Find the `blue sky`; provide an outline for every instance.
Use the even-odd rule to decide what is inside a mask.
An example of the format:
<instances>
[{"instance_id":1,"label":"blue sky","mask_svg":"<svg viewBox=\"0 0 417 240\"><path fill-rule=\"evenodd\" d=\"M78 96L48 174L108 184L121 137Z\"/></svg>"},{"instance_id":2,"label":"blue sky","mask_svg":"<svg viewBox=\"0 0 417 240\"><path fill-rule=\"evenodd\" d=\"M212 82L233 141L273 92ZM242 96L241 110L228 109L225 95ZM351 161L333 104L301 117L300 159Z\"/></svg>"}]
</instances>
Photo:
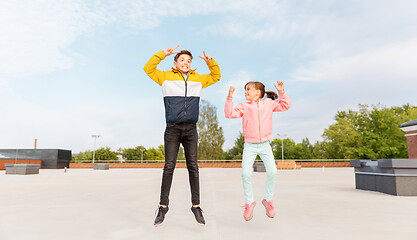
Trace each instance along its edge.
<instances>
[{"instance_id":1,"label":"blue sky","mask_svg":"<svg viewBox=\"0 0 417 240\"><path fill-rule=\"evenodd\" d=\"M203 90L202 97L217 106L219 122L224 130L225 139L224 150L231 148L241 129L241 121L225 119L223 109L229 86L236 86L235 103L244 101L243 87L246 82L255 80L263 82L268 90L274 90L273 85L278 79L284 81L285 88L292 100L292 107L288 112L274 114L273 135L280 133L298 142L307 137L313 142L321 139L322 131L331 124L337 111L357 108L358 104L383 104L387 106L398 106L417 103L417 1L334 1L328 0L318 1L257 1L253 0L205 1L196 0L180 1L157 0L151 1L22 1L0 1L0 148L32 148L36 137L40 148L55 148L70 149L76 152L93 149L92 134L100 134L96 147L108 146L114 149L142 145L148 148L162 144L165 122L161 88L146 75L142 69L147 60L156 52L180 44L179 49L191 50L195 58L192 65L201 75L209 72L205 62L198 57L204 51L219 63L222 73L222 81ZM172 67L173 57L169 57L158 66L162 70Z\"/></svg>"}]
</instances>

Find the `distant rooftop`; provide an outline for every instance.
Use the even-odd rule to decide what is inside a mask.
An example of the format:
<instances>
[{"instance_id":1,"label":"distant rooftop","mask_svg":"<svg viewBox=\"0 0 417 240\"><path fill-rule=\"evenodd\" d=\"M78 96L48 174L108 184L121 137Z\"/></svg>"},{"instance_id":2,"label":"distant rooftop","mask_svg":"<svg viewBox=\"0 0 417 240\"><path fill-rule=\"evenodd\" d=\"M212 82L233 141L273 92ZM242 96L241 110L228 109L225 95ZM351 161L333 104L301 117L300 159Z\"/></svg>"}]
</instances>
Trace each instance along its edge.
<instances>
[{"instance_id":1,"label":"distant rooftop","mask_svg":"<svg viewBox=\"0 0 417 240\"><path fill-rule=\"evenodd\" d=\"M416 119L409 121L405 123L399 125L400 128L412 126L417 125L417 119Z\"/></svg>"}]
</instances>

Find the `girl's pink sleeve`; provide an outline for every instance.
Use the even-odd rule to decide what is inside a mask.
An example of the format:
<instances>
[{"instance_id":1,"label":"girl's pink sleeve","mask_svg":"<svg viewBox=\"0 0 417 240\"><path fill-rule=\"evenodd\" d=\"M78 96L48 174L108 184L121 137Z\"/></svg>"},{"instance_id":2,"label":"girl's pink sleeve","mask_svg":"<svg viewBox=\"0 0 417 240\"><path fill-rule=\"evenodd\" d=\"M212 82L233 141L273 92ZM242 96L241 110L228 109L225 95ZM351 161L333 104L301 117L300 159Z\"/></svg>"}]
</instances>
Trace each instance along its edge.
<instances>
[{"instance_id":1,"label":"girl's pink sleeve","mask_svg":"<svg viewBox=\"0 0 417 240\"><path fill-rule=\"evenodd\" d=\"M225 105L224 111L225 113L225 117L230 119L233 118L239 118L243 116L244 110L242 102L235 107L233 107L233 105L232 98L227 98Z\"/></svg>"},{"instance_id":2,"label":"girl's pink sleeve","mask_svg":"<svg viewBox=\"0 0 417 240\"><path fill-rule=\"evenodd\" d=\"M274 107L273 111L275 112L279 112L286 111L291 107L291 101L287 93L285 92L281 93L279 93L279 101L273 101L274 103Z\"/></svg>"}]
</instances>

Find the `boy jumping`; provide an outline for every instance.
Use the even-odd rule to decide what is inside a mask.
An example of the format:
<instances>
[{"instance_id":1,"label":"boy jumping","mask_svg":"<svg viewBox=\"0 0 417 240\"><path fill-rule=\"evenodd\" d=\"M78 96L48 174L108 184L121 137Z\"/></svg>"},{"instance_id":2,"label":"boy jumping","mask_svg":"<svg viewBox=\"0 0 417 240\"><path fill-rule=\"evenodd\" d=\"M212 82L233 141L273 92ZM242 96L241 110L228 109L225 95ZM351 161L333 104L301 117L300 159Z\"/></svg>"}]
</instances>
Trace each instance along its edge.
<instances>
[{"instance_id":1,"label":"boy jumping","mask_svg":"<svg viewBox=\"0 0 417 240\"><path fill-rule=\"evenodd\" d=\"M204 226L205 222L200 205L199 174L198 165L197 150L198 138L196 125L199 115L199 102L201 89L211 85L219 81L221 76L220 69L215 60L203 52L204 56L199 58L205 60L210 70L210 74L201 75L191 69L192 53L186 50L174 51L179 45L174 48L168 48L153 55L149 61L144 65L144 70L148 76L162 87L165 109L166 127L164 135L165 161L162 178L159 209L153 225L158 226L162 224L169 209L169 196L180 143L183 145L186 159L186 164L189 175L189 182L191 191L192 211L198 224ZM175 68L167 71L161 71L156 69L160 61L172 54L176 54L174 58L174 63Z\"/></svg>"}]
</instances>

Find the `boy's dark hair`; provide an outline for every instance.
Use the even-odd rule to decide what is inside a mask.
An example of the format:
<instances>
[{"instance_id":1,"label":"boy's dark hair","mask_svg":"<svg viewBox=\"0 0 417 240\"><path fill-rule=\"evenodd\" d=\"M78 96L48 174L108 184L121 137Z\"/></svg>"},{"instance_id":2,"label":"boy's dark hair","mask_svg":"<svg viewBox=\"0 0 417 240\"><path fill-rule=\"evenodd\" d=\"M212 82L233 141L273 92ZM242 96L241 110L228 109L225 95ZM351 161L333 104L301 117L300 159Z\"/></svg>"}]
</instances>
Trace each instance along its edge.
<instances>
[{"instance_id":1,"label":"boy's dark hair","mask_svg":"<svg viewBox=\"0 0 417 240\"><path fill-rule=\"evenodd\" d=\"M175 55L174 60L176 62L180 56L181 55L185 54L190 56L192 60L193 58L193 57L190 51L186 50L181 50L180 52Z\"/></svg>"},{"instance_id":2,"label":"boy's dark hair","mask_svg":"<svg viewBox=\"0 0 417 240\"><path fill-rule=\"evenodd\" d=\"M267 97L272 99L273 100L277 99L278 97L278 96L275 92L271 91L265 91L265 85L263 83L256 81L251 81L253 82L248 82L244 87L245 91L246 90L246 86L249 85L253 86L256 90L260 90L261 92L261 96L259 97L263 98L266 93Z\"/></svg>"}]
</instances>

